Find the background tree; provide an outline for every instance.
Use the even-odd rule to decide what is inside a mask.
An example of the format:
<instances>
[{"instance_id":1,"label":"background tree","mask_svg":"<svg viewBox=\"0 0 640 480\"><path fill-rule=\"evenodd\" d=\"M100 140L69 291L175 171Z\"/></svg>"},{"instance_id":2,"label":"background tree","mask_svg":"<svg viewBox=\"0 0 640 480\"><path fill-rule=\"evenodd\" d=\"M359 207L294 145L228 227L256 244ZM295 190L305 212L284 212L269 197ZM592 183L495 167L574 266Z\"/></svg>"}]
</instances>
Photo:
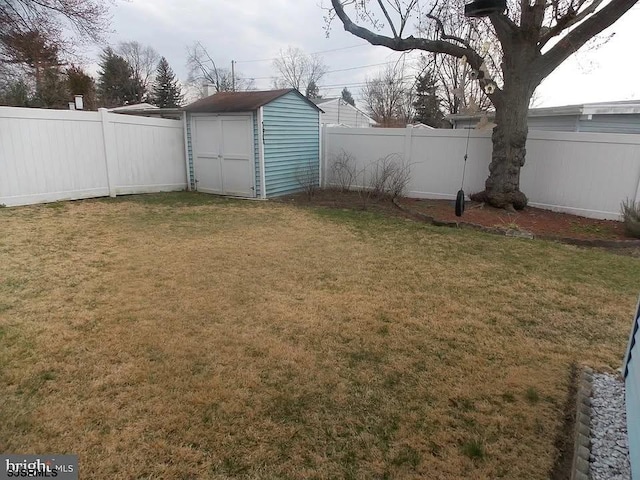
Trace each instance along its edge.
<instances>
[{"instance_id":1,"label":"background tree","mask_svg":"<svg viewBox=\"0 0 640 480\"><path fill-rule=\"evenodd\" d=\"M63 64L59 58L59 45L48 41L40 31L16 31L2 36L4 59L5 64L11 65L10 74L3 80L4 88L12 92L8 96L13 104L23 104L20 106L31 106L49 108L62 108L67 106L69 96L64 75L61 68Z\"/></svg>"},{"instance_id":2,"label":"background tree","mask_svg":"<svg viewBox=\"0 0 640 480\"><path fill-rule=\"evenodd\" d=\"M116 53L127 61L131 67L136 85L140 86L141 90L136 93L137 103L146 101L153 84L153 79L158 63L160 59L160 55L151 46L145 46L136 41L122 42L118 45Z\"/></svg>"},{"instance_id":3,"label":"background tree","mask_svg":"<svg viewBox=\"0 0 640 480\"><path fill-rule=\"evenodd\" d=\"M83 95L84 110L96 110L97 106L96 89L95 80L84 71L81 67L72 65L66 69L67 89L72 99L76 95Z\"/></svg>"},{"instance_id":4,"label":"background tree","mask_svg":"<svg viewBox=\"0 0 640 480\"><path fill-rule=\"evenodd\" d=\"M484 191L473 195L474 199L487 202L496 207L522 209L527 205L527 197L519 190L520 170L525 160L525 148L528 131L527 116L530 100L538 85L563 62L582 47L592 38L610 26L639 0L611 0L602 7L603 0L523 0L509 3L508 14L496 13L485 19L468 19L463 17L464 2L460 0L410 0L403 2L396 0L359 1L347 0L331 0L332 8L328 21L337 16L347 31L371 43L399 51L419 50L447 55L458 58L472 69L476 80L495 107L495 125L492 136L493 146L492 159ZM468 25L467 36L452 35L450 27L452 17ZM354 23L345 10L345 4L356 10L357 18L370 24L370 29ZM492 58L491 48L484 48L487 43L495 47L497 58ZM418 16L418 26L411 25L410 20ZM480 27L486 28L487 36L482 37ZM378 18L385 18L384 25Z\"/></svg>"},{"instance_id":5,"label":"background tree","mask_svg":"<svg viewBox=\"0 0 640 480\"><path fill-rule=\"evenodd\" d=\"M414 112L413 107L413 85L404 74L404 68L389 65L374 78L367 79L362 91L362 101L372 118L382 127L403 127L412 121Z\"/></svg>"},{"instance_id":6,"label":"background tree","mask_svg":"<svg viewBox=\"0 0 640 480\"><path fill-rule=\"evenodd\" d=\"M355 101L350 91L345 87L344 87L341 93L341 98L347 103L355 107Z\"/></svg>"},{"instance_id":7,"label":"background tree","mask_svg":"<svg viewBox=\"0 0 640 480\"><path fill-rule=\"evenodd\" d=\"M60 96L65 78L61 68L73 55L74 47L85 41L100 41L107 30L109 21L108 10L111 0L0 0L0 93L3 103L16 104L23 106L57 106L61 103Z\"/></svg>"},{"instance_id":8,"label":"background tree","mask_svg":"<svg viewBox=\"0 0 640 480\"><path fill-rule=\"evenodd\" d=\"M445 121L443 112L440 107L440 100L437 94L437 82L433 80L429 72L424 72L416 78L416 87L415 100L413 104L415 111L415 121L437 128L443 127L449 123Z\"/></svg>"},{"instance_id":9,"label":"background tree","mask_svg":"<svg viewBox=\"0 0 640 480\"><path fill-rule=\"evenodd\" d=\"M67 82L65 77L59 67L52 67L44 70L42 74L37 88L36 95L33 104L39 107L48 108L67 109L70 96L67 86Z\"/></svg>"},{"instance_id":10,"label":"background tree","mask_svg":"<svg viewBox=\"0 0 640 480\"><path fill-rule=\"evenodd\" d=\"M316 96L319 93L317 87L328 69L319 55L308 55L299 48L289 46L286 50L281 50L278 57L273 62L273 67L278 71L279 76L273 80L275 88L294 88L301 92L307 92L310 87L315 87Z\"/></svg>"},{"instance_id":11,"label":"background tree","mask_svg":"<svg viewBox=\"0 0 640 480\"><path fill-rule=\"evenodd\" d=\"M100 64L98 87L99 103L103 106L111 108L130 104L138 103L138 93L143 88L134 77L133 70L126 60L117 54L109 47L103 51L100 57Z\"/></svg>"},{"instance_id":12,"label":"background tree","mask_svg":"<svg viewBox=\"0 0 640 480\"><path fill-rule=\"evenodd\" d=\"M29 85L23 79L15 79L15 80L4 83L0 89L0 105L19 107L27 107L31 106L31 94Z\"/></svg>"},{"instance_id":13,"label":"background tree","mask_svg":"<svg viewBox=\"0 0 640 480\"><path fill-rule=\"evenodd\" d=\"M204 97L208 95L207 89L203 87L205 84L210 85L214 88L215 92L220 92L233 91L234 85L234 79L230 70L225 68L221 68L214 60L207 50L200 42L196 42L193 46L187 47L187 66L189 70L188 82L198 93L198 97ZM235 91L251 90L254 83L252 79L246 78L236 70L235 75Z\"/></svg>"},{"instance_id":14,"label":"background tree","mask_svg":"<svg viewBox=\"0 0 640 480\"><path fill-rule=\"evenodd\" d=\"M64 34L75 32L77 36L76 41L87 39L94 41L99 41L108 28L108 7L111 2L102 0L0 0L0 36L17 33L22 33L35 30L39 31L52 43L61 42Z\"/></svg>"},{"instance_id":15,"label":"background tree","mask_svg":"<svg viewBox=\"0 0 640 480\"><path fill-rule=\"evenodd\" d=\"M162 57L157 67L153 92L153 101L155 105L161 108L175 108L181 106L183 100L183 96L181 92L181 88L174 73L170 67L168 62L165 57Z\"/></svg>"},{"instance_id":16,"label":"background tree","mask_svg":"<svg viewBox=\"0 0 640 480\"><path fill-rule=\"evenodd\" d=\"M491 101L474 78L474 73L467 62L462 62L458 58L442 54L431 54L421 56L420 62L423 72L428 73L436 86L436 94L439 99L443 112L447 114L454 114L478 112L484 112L492 108Z\"/></svg>"},{"instance_id":17,"label":"background tree","mask_svg":"<svg viewBox=\"0 0 640 480\"><path fill-rule=\"evenodd\" d=\"M313 79L307 86L306 89L305 93L305 97L306 97L310 99L316 98L315 99L321 98L320 94L319 93L319 88Z\"/></svg>"}]
</instances>

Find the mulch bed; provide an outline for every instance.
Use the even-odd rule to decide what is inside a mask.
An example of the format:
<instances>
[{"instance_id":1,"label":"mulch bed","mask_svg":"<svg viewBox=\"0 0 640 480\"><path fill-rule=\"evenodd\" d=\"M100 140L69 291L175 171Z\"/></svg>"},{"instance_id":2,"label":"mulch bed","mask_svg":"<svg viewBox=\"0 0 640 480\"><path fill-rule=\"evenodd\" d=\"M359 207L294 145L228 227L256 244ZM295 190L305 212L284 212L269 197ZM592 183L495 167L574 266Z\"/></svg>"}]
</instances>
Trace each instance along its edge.
<instances>
[{"instance_id":1,"label":"mulch bed","mask_svg":"<svg viewBox=\"0 0 640 480\"><path fill-rule=\"evenodd\" d=\"M614 248L628 248L636 252L640 249L640 240L627 235L622 222L587 218L530 207L518 212L511 212L475 202L467 202L463 217L455 217L454 202L447 200L432 200L401 198L393 202L387 199L369 199L365 201L357 192L343 192L335 190L320 190L310 198L305 194L299 194L282 197L280 201L302 205L317 206L334 208L368 210L414 218L438 225L472 228L498 234L557 240L578 245Z\"/></svg>"},{"instance_id":2,"label":"mulch bed","mask_svg":"<svg viewBox=\"0 0 640 480\"><path fill-rule=\"evenodd\" d=\"M402 206L444 222L465 222L492 228L518 230L532 233L535 237L567 237L576 239L603 240L633 240L626 233L622 222L607 220L599 220L530 207L518 212L510 212L474 202L467 202L464 213L462 217L455 217L454 202L446 200L423 200L402 198L399 202Z\"/></svg>"}]
</instances>

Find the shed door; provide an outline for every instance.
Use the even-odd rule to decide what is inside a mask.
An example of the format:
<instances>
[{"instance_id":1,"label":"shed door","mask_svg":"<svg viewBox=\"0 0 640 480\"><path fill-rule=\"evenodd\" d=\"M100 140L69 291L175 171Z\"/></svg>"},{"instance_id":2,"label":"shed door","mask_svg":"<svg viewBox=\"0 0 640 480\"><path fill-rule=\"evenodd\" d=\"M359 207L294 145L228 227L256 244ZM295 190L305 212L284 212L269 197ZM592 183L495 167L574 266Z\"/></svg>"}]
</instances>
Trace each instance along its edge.
<instances>
[{"instance_id":1,"label":"shed door","mask_svg":"<svg viewBox=\"0 0 640 480\"><path fill-rule=\"evenodd\" d=\"M195 137L193 143L194 167L197 190L202 192L245 197L255 197L254 180L253 134L251 116L212 116L194 117L194 125Z\"/></svg>"}]
</instances>

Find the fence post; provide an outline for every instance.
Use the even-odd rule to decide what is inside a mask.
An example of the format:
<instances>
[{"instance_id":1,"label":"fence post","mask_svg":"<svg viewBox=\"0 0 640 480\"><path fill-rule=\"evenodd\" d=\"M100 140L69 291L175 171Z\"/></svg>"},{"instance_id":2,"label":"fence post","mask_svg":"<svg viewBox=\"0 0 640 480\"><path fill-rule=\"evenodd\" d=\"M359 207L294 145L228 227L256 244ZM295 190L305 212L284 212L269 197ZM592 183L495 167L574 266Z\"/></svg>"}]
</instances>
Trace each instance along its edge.
<instances>
[{"instance_id":1,"label":"fence post","mask_svg":"<svg viewBox=\"0 0 640 480\"><path fill-rule=\"evenodd\" d=\"M108 117L109 113L106 108L100 108L99 110L101 118L103 138L105 159L105 166L109 196L114 197L116 196L115 173L117 166L117 154L115 148L115 140L114 127L109 121Z\"/></svg>"},{"instance_id":2,"label":"fence post","mask_svg":"<svg viewBox=\"0 0 640 480\"><path fill-rule=\"evenodd\" d=\"M403 156L404 156L403 160L405 164L411 164L412 148L412 135L413 127L408 124L405 128L405 136Z\"/></svg>"}]
</instances>

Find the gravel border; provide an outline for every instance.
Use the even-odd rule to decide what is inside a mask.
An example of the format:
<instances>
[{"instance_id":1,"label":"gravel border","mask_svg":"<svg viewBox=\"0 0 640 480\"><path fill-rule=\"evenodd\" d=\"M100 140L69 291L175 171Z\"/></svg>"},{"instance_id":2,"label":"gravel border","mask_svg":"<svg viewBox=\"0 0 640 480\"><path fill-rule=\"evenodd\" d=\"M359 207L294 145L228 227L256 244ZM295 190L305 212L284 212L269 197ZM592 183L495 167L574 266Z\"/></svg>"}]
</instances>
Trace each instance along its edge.
<instances>
[{"instance_id":1,"label":"gravel border","mask_svg":"<svg viewBox=\"0 0 640 480\"><path fill-rule=\"evenodd\" d=\"M590 472L592 480L631 480L631 474L627 430L625 396L625 383L619 376L605 373L595 373L593 377L593 389L591 401L592 408L591 423L591 437Z\"/></svg>"}]
</instances>

